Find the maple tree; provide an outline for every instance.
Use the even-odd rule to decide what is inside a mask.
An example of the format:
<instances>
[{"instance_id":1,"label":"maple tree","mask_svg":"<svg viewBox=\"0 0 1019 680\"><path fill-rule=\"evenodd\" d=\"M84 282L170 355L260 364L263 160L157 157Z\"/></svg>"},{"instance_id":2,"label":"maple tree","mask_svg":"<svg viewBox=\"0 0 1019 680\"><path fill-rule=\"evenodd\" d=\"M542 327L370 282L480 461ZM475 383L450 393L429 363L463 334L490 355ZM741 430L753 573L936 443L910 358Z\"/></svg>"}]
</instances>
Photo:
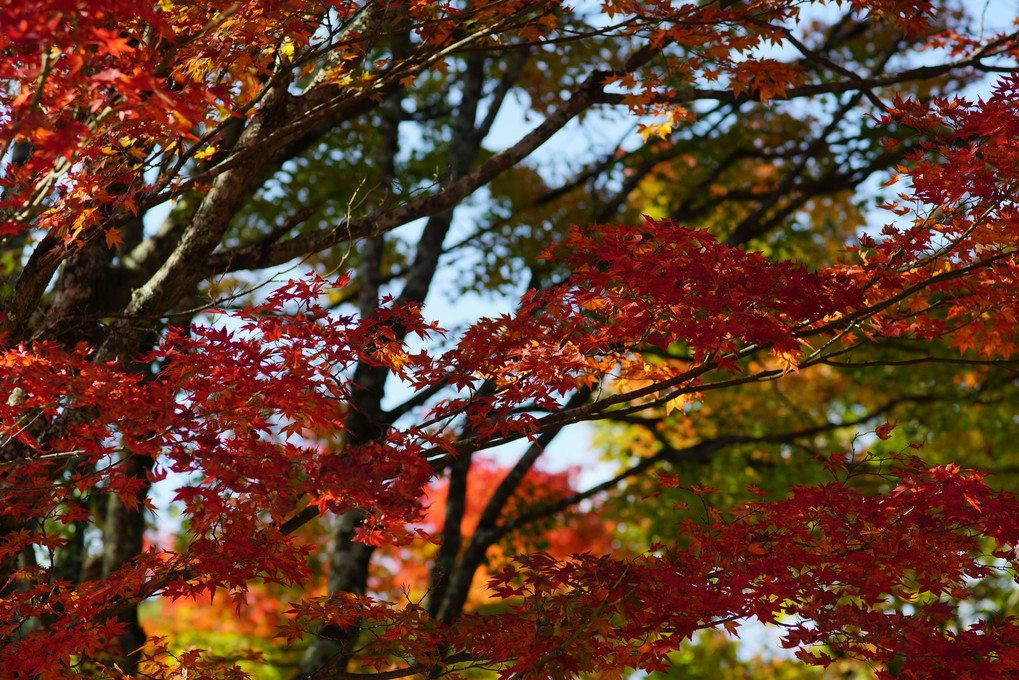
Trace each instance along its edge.
<instances>
[{"instance_id":1,"label":"maple tree","mask_svg":"<svg viewBox=\"0 0 1019 680\"><path fill-rule=\"evenodd\" d=\"M617 0L575 7L554 0L130 2L122 0L30 0L0 7L2 152L0 358L0 677L241 677L246 673L320 679L486 673L512 678L663 672L701 634L737 635L746 620L774 626L802 663L822 668L853 658L883 678L1010 678L1019 666L1019 622L1005 610L965 606L1016 575L1019 502L983 471L1011 454L1017 341L1019 42L1012 26L991 27L951 3L857 0L850 2ZM613 423L609 481L592 485L540 465L560 433L589 420ZM462 323L433 318L442 286L453 296L512 297L510 311ZM918 427L932 411L943 440L916 452ZM167 513L162 493L182 515L171 537L149 531ZM885 182L880 228L871 227L872 177ZM212 632L268 641L261 649L237 650ZM516 443L512 461L488 452Z\"/></svg>"}]
</instances>

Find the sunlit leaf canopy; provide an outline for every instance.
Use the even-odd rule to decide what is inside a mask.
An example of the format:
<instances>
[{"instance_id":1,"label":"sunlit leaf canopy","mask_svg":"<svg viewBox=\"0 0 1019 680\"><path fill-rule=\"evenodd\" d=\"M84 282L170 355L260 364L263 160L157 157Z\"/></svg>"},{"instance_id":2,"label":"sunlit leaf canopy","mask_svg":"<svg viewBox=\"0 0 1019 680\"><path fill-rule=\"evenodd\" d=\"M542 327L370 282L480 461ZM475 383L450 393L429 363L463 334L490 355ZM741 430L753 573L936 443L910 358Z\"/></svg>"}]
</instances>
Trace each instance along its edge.
<instances>
[{"instance_id":1,"label":"sunlit leaf canopy","mask_svg":"<svg viewBox=\"0 0 1019 680\"><path fill-rule=\"evenodd\" d=\"M624 676L636 670L722 678L752 667L780 678L851 672L889 677L1007 677L1016 670L1013 574L1019 507L1007 491L1015 455L1017 90L1014 16L949 2L632 1L174 2L37 0L0 8L0 146L2 150L0 488L0 677L143 677L390 678L440 674L528 677ZM787 656L754 663L736 637L746 624L773 629ZM572 432L591 420L604 423L594 446Z\"/></svg>"}]
</instances>

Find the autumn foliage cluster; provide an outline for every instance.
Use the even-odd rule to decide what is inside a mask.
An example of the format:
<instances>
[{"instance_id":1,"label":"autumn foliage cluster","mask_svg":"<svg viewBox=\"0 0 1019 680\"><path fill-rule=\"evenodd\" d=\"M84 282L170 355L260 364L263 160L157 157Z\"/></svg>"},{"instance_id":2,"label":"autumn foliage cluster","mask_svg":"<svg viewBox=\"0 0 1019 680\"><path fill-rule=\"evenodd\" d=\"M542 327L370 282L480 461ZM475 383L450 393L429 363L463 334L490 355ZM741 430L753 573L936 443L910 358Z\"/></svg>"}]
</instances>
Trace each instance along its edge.
<instances>
[{"instance_id":1,"label":"autumn foliage cluster","mask_svg":"<svg viewBox=\"0 0 1019 680\"><path fill-rule=\"evenodd\" d=\"M827 670L887 678L1001 678L1019 675L1019 619L1014 614L1019 502L1010 491L1019 351L1019 43L1012 16L967 14L972 3L898 1L440 0L28 0L0 6L0 678L173 678L624 677L635 670L700 678L685 654L751 630L774 630L785 652L761 677L818 678ZM602 423L590 448L557 468L556 443L587 422ZM452 297L498 308L485 316L447 302Z\"/></svg>"}]
</instances>

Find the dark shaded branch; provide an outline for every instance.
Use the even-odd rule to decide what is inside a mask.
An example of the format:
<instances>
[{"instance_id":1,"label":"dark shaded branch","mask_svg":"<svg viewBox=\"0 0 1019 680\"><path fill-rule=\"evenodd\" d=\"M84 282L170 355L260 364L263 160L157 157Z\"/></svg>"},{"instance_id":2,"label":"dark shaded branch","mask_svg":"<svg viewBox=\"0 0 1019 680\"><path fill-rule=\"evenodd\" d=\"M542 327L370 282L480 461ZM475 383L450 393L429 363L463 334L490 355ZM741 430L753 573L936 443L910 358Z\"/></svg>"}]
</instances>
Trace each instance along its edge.
<instances>
[{"instance_id":1,"label":"dark shaded branch","mask_svg":"<svg viewBox=\"0 0 1019 680\"><path fill-rule=\"evenodd\" d=\"M458 574L457 561L463 542L463 531L462 526L466 511L466 503L468 491L468 476L472 461L472 452L467 452L456 458L450 466L441 543L430 571L428 613L434 617L438 614L438 606L432 603L442 603L452 579Z\"/></svg>"},{"instance_id":2,"label":"dark shaded branch","mask_svg":"<svg viewBox=\"0 0 1019 680\"><path fill-rule=\"evenodd\" d=\"M869 89L860 89L847 101L841 105L820 134L810 143L798 162L787 172L773 192L760 203L754 212L741 221L725 241L729 245L741 244L762 233L764 225L763 218L791 189L796 181L807 168L808 164L828 141L828 137L835 132L845 117L861 100L865 94L873 95ZM878 74L897 51L899 42L896 38L883 54L872 70L874 74ZM851 80L859 84L861 88L866 88L862 78L854 75ZM874 97L880 112L885 107Z\"/></svg>"},{"instance_id":3,"label":"dark shaded branch","mask_svg":"<svg viewBox=\"0 0 1019 680\"><path fill-rule=\"evenodd\" d=\"M562 431L561 427L542 432L517 461L493 492L480 516L472 537L459 562L443 588L436 589L429 595L428 610L433 617L448 622L461 614L475 573L484 560L487 549L499 538L496 534L499 520L508 501L516 491L525 476L533 467L540 456L556 436ZM588 400L592 392L588 387L575 392L566 403L566 408L578 406Z\"/></svg>"}]
</instances>

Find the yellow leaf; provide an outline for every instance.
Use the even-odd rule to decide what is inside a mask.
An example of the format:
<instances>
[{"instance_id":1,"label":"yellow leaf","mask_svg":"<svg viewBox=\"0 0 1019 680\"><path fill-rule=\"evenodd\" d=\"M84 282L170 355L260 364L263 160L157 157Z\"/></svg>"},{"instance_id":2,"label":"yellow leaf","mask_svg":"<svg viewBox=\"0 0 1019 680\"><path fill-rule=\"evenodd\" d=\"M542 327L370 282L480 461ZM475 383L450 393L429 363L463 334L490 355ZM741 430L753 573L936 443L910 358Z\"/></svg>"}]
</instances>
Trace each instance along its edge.
<instances>
[{"instance_id":1,"label":"yellow leaf","mask_svg":"<svg viewBox=\"0 0 1019 680\"><path fill-rule=\"evenodd\" d=\"M777 352L776 356L779 366L782 370L783 376L789 373L798 373L798 355L793 352Z\"/></svg>"},{"instance_id":2,"label":"yellow leaf","mask_svg":"<svg viewBox=\"0 0 1019 680\"><path fill-rule=\"evenodd\" d=\"M200 161L204 160L212 156L219 151L218 146L212 145L198 152L194 156L195 160Z\"/></svg>"},{"instance_id":3,"label":"yellow leaf","mask_svg":"<svg viewBox=\"0 0 1019 680\"><path fill-rule=\"evenodd\" d=\"M675 410L683 411L683 407L689 400L689 395L681 395L665 402L664 406L666 415L668 415Z\"/></svg>"}]
</instances>

